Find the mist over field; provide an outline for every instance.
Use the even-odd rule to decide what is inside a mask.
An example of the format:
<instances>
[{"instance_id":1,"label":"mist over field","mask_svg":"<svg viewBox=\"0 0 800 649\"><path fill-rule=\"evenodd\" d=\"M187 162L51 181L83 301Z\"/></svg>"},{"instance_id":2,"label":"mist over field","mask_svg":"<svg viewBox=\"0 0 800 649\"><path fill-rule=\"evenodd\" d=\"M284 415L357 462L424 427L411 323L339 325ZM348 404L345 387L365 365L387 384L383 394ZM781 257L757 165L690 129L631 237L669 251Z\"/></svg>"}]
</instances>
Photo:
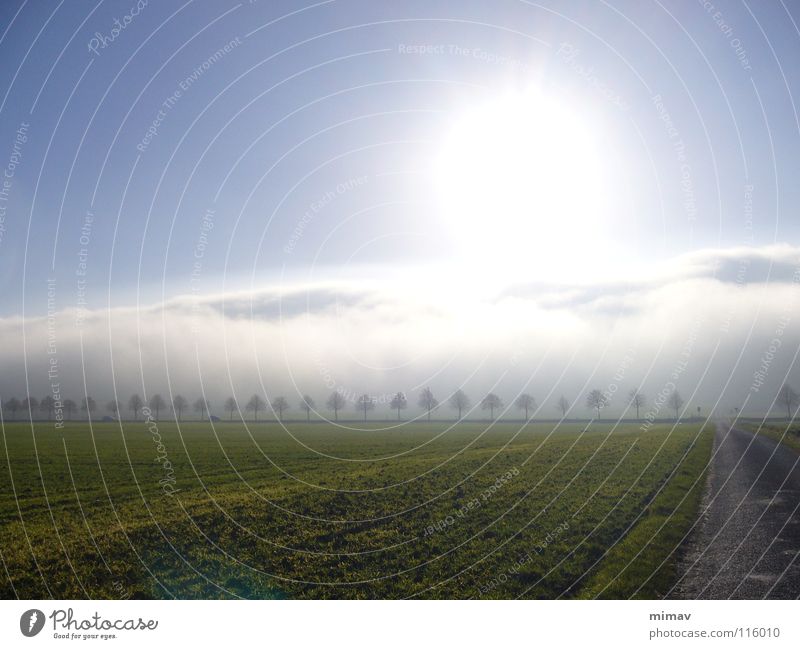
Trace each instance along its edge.
<instances>
[{"instance_id":1,"label":"mist over field","mask_svg":"<svg viewBox=\"0 0 800 649\"><path fill-rule=\"evenodd\" d=\"M459 386L476 400L489 391L498 392L509 406L507 417L520 415L510 404L520 392L531 392L541 404L535 415L552 419L557 413L556 400L563 395L576 404L571 416L585 417L584 394L594 387L607 391L610 401L606 416L629 415L627 392L637 386L653 398L667 386L677 387L689 402L688 413L723 414L745 402L748 413L768 413L782 384L796 379L798 370L792 353L800 342L800 329L792 324L799 309L800 247L773 247L702 251L673 259L654 273L569 284L540 281L524 283L477 282L470 276L459 276L460 289L438 268L427 286L413 278L374 275L374 280L295 285L208 296L178 296L161 303L88 311L56 311L50 316L1 319L0 334L5 342L0 359L7 371L0 379L3 394L27 394L22 378L28 376L28 392L35 395L49 390L46 371L55 344L62 395L83 396L84 389L102 403L116 395L124 402L132 392L204 395L218 414L229 393L243 401L254 392L287 396L294 411L302 394L312 394L321 404L331 391L340 391L352 405L363 392L375 397L383 408L397 391L408 392L412 405L419 390L430 385L442 402ZM453 416L445 405L439 416ZM73 287L61 285L54 294Z\"/></svg>"}]
</instances>

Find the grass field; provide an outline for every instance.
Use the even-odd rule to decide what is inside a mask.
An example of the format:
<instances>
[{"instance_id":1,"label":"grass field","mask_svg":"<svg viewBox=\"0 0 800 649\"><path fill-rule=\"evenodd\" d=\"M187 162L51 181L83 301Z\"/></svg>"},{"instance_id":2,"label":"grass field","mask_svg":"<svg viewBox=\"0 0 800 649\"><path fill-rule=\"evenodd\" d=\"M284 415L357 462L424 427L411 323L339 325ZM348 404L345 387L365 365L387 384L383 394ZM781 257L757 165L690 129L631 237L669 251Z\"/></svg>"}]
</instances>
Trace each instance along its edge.
<instances>
[{"instance_id":1,"label":"grass field","mask_svg":"<svg viewBox=\"0 0 800 649\"><path fill-rule=\"evenodd\" d=\"M43 424L5 424L0 452L0 593L6 598L228 598L232 597L347 598L455 598L656 597L672 584L676 545L694 520L703 470L710 453L712 435L695 425L657 426L643 434L636 426L597 425L584 432L582 426L521 425L415 424L392 430L344 430L325 425L261 425L189 423L178 429L174 423L125 422L123 432L118 424L68 424L62 431Z\"/></svg>"}]
</instances>

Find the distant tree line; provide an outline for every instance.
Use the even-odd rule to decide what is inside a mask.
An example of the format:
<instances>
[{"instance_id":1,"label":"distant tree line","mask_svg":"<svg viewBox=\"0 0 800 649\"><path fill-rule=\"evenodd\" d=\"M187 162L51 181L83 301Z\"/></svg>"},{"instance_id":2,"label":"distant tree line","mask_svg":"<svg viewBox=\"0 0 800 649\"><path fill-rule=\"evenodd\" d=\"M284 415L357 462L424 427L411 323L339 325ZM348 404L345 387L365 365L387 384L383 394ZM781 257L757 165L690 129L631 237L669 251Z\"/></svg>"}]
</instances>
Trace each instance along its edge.
<instances>
[{"instance_id":1,"label":"distant tree line","mask_svg":"<svg viewBox=\"0 0 800 649\"><path fill-rule=\"evenodd\" d=\"M64 419L70 420L80 413L85 418L93 418L100 413L97 402L89 395L78 403L69 398L59 402L49 395L39 400L31 395L21 400L13 397L2 402L3 419L17 419L20 413L27 419L33 419L36 412L52 420L58 409ZM135 421L145 416L159 421L163 413L170 411L176 420L181 421L189 410L190 402L183 396L177 393L169 403L161 394L154 394L146 403L137 393L128 398L126 406L117 400L110 400L105 407L106 415L114 419L122 418L127 411ZM233 396L227 398L222 404L228 420L243 419L249 413L257 423L269 414L281 421L292 406L284 396L278 396L269 401L254 393L243 405ZM471 411L472 401L460 387L447 398L447 405L456 415L456 420L463 420ZM776 395L775 403L786 410L787 418L791 419L797 408L800 398L790 385L784 384ZM609 395L598 389L592 389L586 394L585 406L598 420L610 401ZM503 399L491 391L480 399L479 408L487 413L490 420L495 420L505 406ZM433 412L442 406L430 387L425 387L418 395L417 404L429 421ZM537 400L528 393L522 393L515 398L513 405L528 422L537 410ZM353 408L365 422L378 405L378 399L366 393L354 399ZM347 408L349 402L341 392L334 391L325 402L326 411L338 422L340 412ZM628 404L639 419L649 400L638 387L628 393ZM190 404L197 420L213 419L211 402L202 396ZM322 416L313 398L307 394L302 396L297 405L309 422L313 415ZM408 408L408 399L405 393L399 391L388 402L388 407L400 421L402 411ZM675 419L679 419L685 402L678 390L673 390L664 402L674 413ZM563 394L554 404L565 419L573 406Z\"/></svg>"}]
</instances>

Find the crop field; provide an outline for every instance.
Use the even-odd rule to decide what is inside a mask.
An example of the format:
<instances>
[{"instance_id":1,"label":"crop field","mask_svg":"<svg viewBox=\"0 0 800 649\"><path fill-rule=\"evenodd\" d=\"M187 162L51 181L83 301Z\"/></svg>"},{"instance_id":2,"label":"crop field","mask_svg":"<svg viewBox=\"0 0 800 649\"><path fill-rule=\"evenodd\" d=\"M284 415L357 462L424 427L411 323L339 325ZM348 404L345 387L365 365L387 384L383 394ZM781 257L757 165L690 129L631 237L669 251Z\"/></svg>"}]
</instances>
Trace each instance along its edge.
<instances>
[{"instance_id":1,"label":"crop field","mask_svg":"<svg viewBox=\"0 0 800 649\"><path fill-rule=\"evenodd\" d=\"M48 424L5 423L0 454L0 593L5 598L458 598L657 597L673 584L680 543L694 522L712 442L711 431L694 424L656 426L644 433L637 426L514 424L410 424L381 430L382 423L350 430L325 424L182 423L139 423L72 423L59 430Z\"/></svg>"}]
</instances>

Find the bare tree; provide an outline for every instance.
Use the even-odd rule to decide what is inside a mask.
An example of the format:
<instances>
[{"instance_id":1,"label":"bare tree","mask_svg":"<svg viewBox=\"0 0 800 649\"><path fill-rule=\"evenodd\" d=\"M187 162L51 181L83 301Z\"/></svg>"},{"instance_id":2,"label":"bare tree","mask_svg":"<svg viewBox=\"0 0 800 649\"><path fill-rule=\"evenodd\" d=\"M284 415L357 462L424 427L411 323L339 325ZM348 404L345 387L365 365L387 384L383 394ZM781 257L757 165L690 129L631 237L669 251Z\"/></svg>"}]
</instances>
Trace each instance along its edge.
<instances>
[{"instance_id":1,"label":"bare tree","mask_svg":"<svg viewBox=\"0 0 800 649\"><path fill-rule=\"evenodd\" d=\"M180 422L182 417L183 410L187 408L188 402L186 398L179 394L176 394L172 401L172 407L174 412L176 416L177 421Z\"/></svg>"},{"instance_id":2,"label":"bare tree","mask_svg":"<svg viewBox=\"0 0 800 649\"><path fill-rule=\"evenodd\" d=\"M155 411L155 418L157 422L159 420L159 416L160 410L166 406L165 400L163 398L160 394L154 394L151 398L149 402L149 406L151 410Z\"/></svg>"},{"instance_id":3,"label":"bare tree","mask_svg":"<svg viewBox=\"0 0 800 649\"><path fill-rule=\"evenodd\" d=\"M229 412L229 418L232 422L234 412L238 410L238 405L236 399L232 396L226 399L224 403L224 407L227 412Z\"/></svg>"},{"instance_id":4,"label":"bare tree","mask_svg":"<svg viewBox=\"0 0 800 649\"><path fill-rule=\"evenodd\" d=\"M310 422L310 413L314 410L315 406L315 401L311 396L307 395L303 395L300 404L301 409L306 412L307 418L307 422Z\"/></svg>"},{"instance_id":5,"label":"bare tree","mask_svg":"<svg viewBox=\"0 0 800 649\"><path fill-rule=\"evenodd\" d=\"M338 411L343 408L346 404L345 398L342 394L337 391L334 391L327 400L326 404L328 408L334 411L335 416L335 420L338 421Z\"/></svg>"},{"instance_id":6,"label":"bare tree","mask_svg":"<svg viewBox=\"0 0 800 649\"><path fill-rule=\"evenodd\" d=\"M55 405L55 401L51 395L46 395L40 402L39 408L42 412L46 412L49 420L51 420Z\"/></svg>"},{"instance_id":7,"label":"bare tree","mask_svg":"<svg viewBox=\"0 0 800 649\"><path fill-rule=\"evenodd\" d=\"M210 402L203 397L199 397L193 404L193 410L198 414L200 419L210 419Z\"/></svg>"},{"instance_id":8,"label":"bare tree","mask_svg":"<svg viewBox=\"0 0 800 649\"><path fill-rule=\"evenodd\" d=\"M600 417L600 410L608 404L608 398L598 389L594 389L587 395L586 404L588 408L596 410L598 420Z\"/></svg>"},{"instance_id":9,"label":"bare tree","mask_svg":"<svg viewBox=\"0 0 800 649\"><path fill-rule=\"evenodd\" d=\"M254 413L254 417L256 424L258 421L258 411L265 408L265 401L257 394L253 394L248 402L246 407L248 411L252 411Z\"/></svg>"},{"instance_id":10,"label":"bare tree","mask_svg":"<svg viewBox=\"0 0 800 649\"><path fill-rule=\"evenodd\" d=\"M525 420L528 421L529 419L529 410L535 408L536 404L534 397L527 393L523 393L516 399L515 404L518 409L524 410L525 414Z\"/></svg>"},{"instance_id":11,"label":"bare tree","mask_svg":"<svg viewBox=\"0 0 800 649\"><path fill-rule=\"evenodd\" d=\"M676 421L679 417L679 410L684 405L684 401L680 394L676 389L670 395L667 402L669 406L675 410Z\"/></svg>"},{"instance_id":12,"label":"bare tree","mask_svg":"<svg viewBox=\"0 0 800 649\"><path fill-rule=\"evenodd\" d=\"M458 411L458 420L462 420L462 411L470 407L470 399L462 389L457 389L452 395L449 400L450 407L453 409Z\"/></svg>"},{"instance_id":13,"label":"bare tree","mask_svg":"<svg viewBox=\"0 0 800 649\"><path fill-rule=\"evenodd\" d=\"M34 418L33 417L33 411L37 409L39 405L38 401L35 397L27 396L22 403L22 410L27 410L30 419Z\"/></svg>"},{"instance_id":14,"label":"bare tree","mask_svg":"<svg viewBox=\"0 0 800 649\"><path fill-rule=\"evenodd\" d=\"M489 393L481 402L481 408L484 410L490 410L490 418L494 421L494 410L499 409L503 407L503 402L501 398L497 395L493 393Z\"/></svg>"},{"instance_id":15,"label":"bare tree","mask_svg":"<svg viewBox=\"0 0 800 649\"><path fill-rule=\"evenodd\" d=\"M271 406L274 412L277 412L279 421L282 421L283 417L283 411L289 408L287 400L282 396L278 396L272 401Z\"/></svg>"},{"instance_id":16,"label":"bare tree","mask_svg":"<svg viewBox=\"0 0 800 649\"><path fill-rule=\"evenodd\" d=\"M5 402L4 407L7 410L12 413L13 419L16 419L16 415L18 411L22 408L22 404L17 398L13 397Z\"/></svg>"},{"instance_id":17,"label":"bare tree","mask_svg":"<svg viewBox=\"0 0 800 649\"><path fill-rule=\"evenodd\" d=\"M94 399L90 396L87 396L82 399L81 404L81 410L86 414L87 418L91 418L91 415L96 411L97 405Z\"/></svg>"},{"instance_id":18,"label":"bare tree","mask_svg":"<svg viewBox=\"0 0 800 649\"><path fill-rule=\"evenodd\" d=\"M630 404L632 406L636 409L636 415L637 421L640 417L640 408L646 406L646 396L638 389L632 389L629 394Z\"/></svg>"},{"instance_id":19,"label":"bare tree","mask_svg":"<svg viewBox=\"0 0 800 649\"><path fill-rule=\"evenodd\" d=\"M63 402L63 407L66 412L68 420L72 418L72 413L77 409L77 405L75 401L71 399L65 399Z\"/></svg>"},{"instance_id":20,"label":"bare tree","mask_svg":"<svg viewBox=\"0 0 800 649\"><path fill-rule=\"evenodd\" d=\"M397 411L397 419L400 420L400 412L407 407L407 399L404 393L399 392L395 394L390 403L390 406L392 409Z\"/></svg>"},{"instance_id":21,"label":"bare tree","mask_svg":"<svg viewBox=\"0 0 800 649\"><path fill-rule=\"evenodd\" d=\"M420 407L427 410L427 418L430 422L431 415L431 411L438 406L438 400L434 396L430 388L426 387L420 393L418 402Z\"/></svg>"},{"instance_id":22,"label":"bare tree","mask_svg":"<svg viewBox=\"0 0 800 649\"><path fill-rule=\"evenodd\" d=\"M787 418L791 420L791 412L794 405L798 403L799 398L798 395L789 384L784 384L779 391L777 397L777 402L780 404L785 406L787 410Z\"/></svg>"},{"instance_id":23,"label":"bare tree","mask_svg":"<svg viewBox=\"0 0 800 649\"><path fill-rule=\"evenodd\" d=\"M141 398L138 394L135 394L130 397L128 404L128 408L134 413L134 419L138 421L138 414L143 405L143 402Z\"/></svg>"},{"instance_id":24,"label":"bare tree","mask_svg":"<svg viewBox=\"0 0 800 649\"><path fill-rule=\"evenodd\" d=\"M118 400L112 400L107 404L106 409L115 417L119 417L121 410L122 406Z\"/></svg>"},{"instance_id":25,"label":"bare tree","mask_svg":"<svg viewBox=\"0 0 800 649\"><path fill-rule=\"evenodd\" d=\"M562 395L559 399L557 403L558 408L562 411L562 418L565 418L568 411L570 407L570 402Z\"/></svg>"},{"instance_id":26,"label":"bare tree","mask_svg":"<svg viewBox=\"0 0 800 649\"><path fill-rule=\"evenodd\" d=\"M364 420L366 423L367 417L367 411L375 409L375 399L368 394L364 394L359 397L358 401L358 405L359 411L363 411Z\"/></svg>"}]
</instances>

